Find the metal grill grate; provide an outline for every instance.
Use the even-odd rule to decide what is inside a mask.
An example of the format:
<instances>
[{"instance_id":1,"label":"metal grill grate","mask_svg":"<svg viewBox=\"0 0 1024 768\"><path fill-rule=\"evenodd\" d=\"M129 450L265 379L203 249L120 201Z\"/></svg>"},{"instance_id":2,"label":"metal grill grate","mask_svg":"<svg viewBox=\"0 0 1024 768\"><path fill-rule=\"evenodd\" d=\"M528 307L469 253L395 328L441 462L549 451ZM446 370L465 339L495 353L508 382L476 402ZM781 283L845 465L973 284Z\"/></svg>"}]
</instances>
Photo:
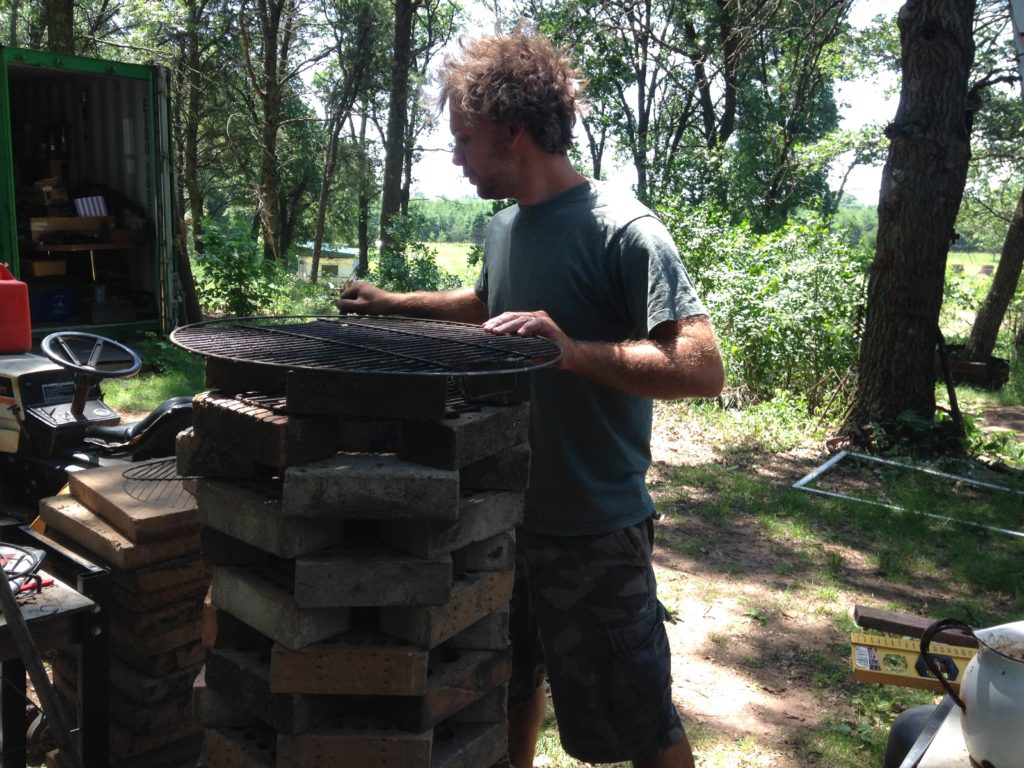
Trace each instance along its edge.
<instances>
[{"instance_id":1,"label":"metal grill grate","mask_svg":"<svg viewBox=\"0 0 1024 768\"><path fill-rule=\"evenodd\" d=\"M189 507L193 502L193 498L182 484L182 478L177 471L176 459L172 457L167 459L149 461L132 466L121 473L124 480L124 491L131 497L154 506L175 507Z\"/></svg>"},{"instance_id":2,"label":"metal grill grate","mask_svg":"<svg viewBox=\"0 0 1024 768\"><path fill-rule=\"evenodd\" d=\"M560 358L561 350L554 342L538 337L497 336L485 333L478 325L388 316L290 316L262 318L239 318L199 323L179 328L172 332L171 339L176 345L201 356L299 369L348 373L468 376L479 374L514 373L552 364Z\"/></svg>"}]
</instances>

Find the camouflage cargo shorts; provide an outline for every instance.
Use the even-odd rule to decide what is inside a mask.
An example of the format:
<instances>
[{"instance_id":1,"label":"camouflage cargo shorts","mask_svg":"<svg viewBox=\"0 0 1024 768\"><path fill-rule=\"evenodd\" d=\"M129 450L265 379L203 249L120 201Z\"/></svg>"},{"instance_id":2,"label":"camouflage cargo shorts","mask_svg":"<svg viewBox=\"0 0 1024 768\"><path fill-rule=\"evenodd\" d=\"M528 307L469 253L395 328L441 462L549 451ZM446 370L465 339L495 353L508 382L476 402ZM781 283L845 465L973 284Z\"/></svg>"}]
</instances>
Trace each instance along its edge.
<instances>
[{"instance_id":1,"label":"camouflage cargo shorts","mask_svg":"<svg viewBox=\"0 0 1024 768\"><path fill-rule=\"evenodd\" d=\"M527 701L547 675L549 682L561 741L566 753L591 764L646 759L682 738L684 730L671 698L671 657L664 622L667 616L657 597L652 563L653 518L630 527L603 535L576 537L547 536L523 530L517 531L516 574L511 609L513 665L509 696L509 708Z\"/></svg>"}]
</instances>

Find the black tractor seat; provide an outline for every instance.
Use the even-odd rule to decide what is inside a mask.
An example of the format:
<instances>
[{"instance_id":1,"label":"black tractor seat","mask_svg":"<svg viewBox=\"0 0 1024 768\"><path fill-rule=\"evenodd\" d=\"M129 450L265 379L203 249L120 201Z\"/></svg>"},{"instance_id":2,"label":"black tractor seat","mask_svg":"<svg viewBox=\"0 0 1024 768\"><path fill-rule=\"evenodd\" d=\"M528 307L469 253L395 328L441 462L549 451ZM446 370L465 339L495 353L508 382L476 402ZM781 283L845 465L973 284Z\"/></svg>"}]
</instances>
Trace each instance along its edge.
<instances>
[{"instance_id":1,"label":"black tractor seat","mask_svg":"<svg viewBox=\"0 0 1024 768\"><path fill-rule=\"evenodd\" d=\"M179 396L165 400L141 420L115 425L98 425L87 427L85 441L96 448L106 451L127 451L135 459L175 455L175 440L178 433L191 425L193 405L191 396Z\"/></svg>"}]
</instances>

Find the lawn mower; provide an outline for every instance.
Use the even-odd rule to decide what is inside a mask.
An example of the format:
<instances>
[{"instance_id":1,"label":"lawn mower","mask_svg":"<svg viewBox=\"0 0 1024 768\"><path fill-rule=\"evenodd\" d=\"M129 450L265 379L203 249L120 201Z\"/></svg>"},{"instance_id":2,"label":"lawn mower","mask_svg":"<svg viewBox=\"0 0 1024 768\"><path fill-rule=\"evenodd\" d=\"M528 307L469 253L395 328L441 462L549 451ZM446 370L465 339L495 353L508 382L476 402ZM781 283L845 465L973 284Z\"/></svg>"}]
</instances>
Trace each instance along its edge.
<instances>
[{"instance_id":1,"label":"lawn mower","mask_svg":"<svg viewBox=\"0 0 1024 768\"><path fill-rule=\"evenodd\" d=\"M141 420L122 424L120 416L103 402L99 385L103 379L132 376L140 370L142 360L134 350L119 342L89 333L66 331L47 335L40 344L42 355L29 352L0 354L0 501L34 505L39 499L58 493L66 482L69 473L100 466L174 455L176 434L191 425L192 397L169 398Z\"/></svg>"}]
</instances>

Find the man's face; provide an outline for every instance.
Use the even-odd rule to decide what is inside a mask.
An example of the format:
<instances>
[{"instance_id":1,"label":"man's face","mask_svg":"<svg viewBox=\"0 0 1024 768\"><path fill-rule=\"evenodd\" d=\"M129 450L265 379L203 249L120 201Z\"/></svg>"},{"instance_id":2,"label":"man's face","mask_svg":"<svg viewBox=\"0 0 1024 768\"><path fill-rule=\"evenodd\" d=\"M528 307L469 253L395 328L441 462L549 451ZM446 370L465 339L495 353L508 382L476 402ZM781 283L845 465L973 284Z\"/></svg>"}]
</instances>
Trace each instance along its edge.
<instances>
[{"instance_id":1,"label":"man's face","mask_svg":"<svg viewBox=\"0 0 1024 768\"><path fill-rule=\"evenodd\" d=\"M452 162L462 168L464 176L476 186L478 197L485 199L502 199L515 196L516 180L516 167L509 145L509 135L500 125L493 123L481 123L471 127L466 124L460 112L451 109L450 118L450 129L454 140Z\"/></svg>"}]
</instances>

